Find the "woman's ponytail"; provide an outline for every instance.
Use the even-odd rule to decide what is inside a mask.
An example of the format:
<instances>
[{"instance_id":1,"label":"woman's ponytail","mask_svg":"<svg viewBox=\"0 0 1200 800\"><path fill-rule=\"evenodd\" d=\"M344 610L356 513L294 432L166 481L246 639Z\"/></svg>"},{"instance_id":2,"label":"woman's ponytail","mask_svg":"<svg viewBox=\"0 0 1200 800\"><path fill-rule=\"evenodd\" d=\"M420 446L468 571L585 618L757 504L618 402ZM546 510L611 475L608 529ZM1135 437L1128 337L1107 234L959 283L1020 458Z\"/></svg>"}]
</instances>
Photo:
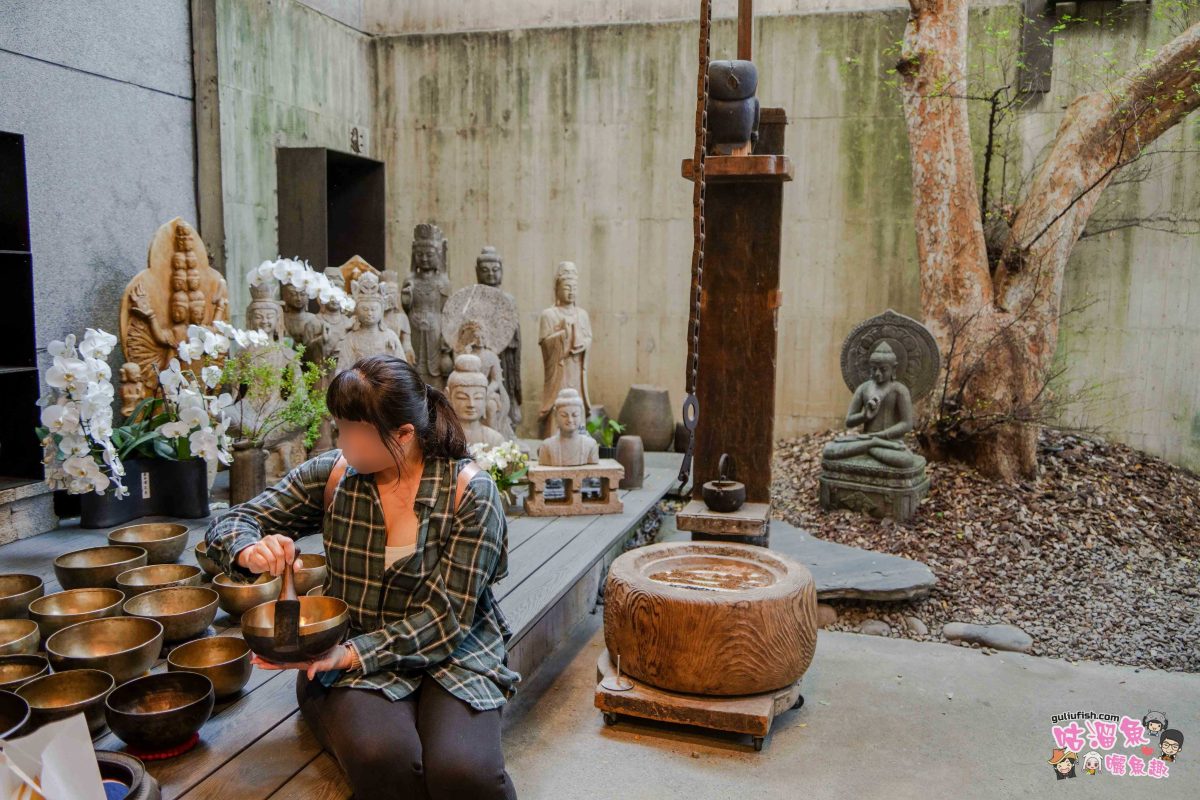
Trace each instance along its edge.
<instances>
[{"instance_id":1,"label":"woman's ponytail","mask_svg":"<svg viewBox=\"0 0 1200 800\"><path fill-rule=\"evenodd\" d=\"M430 424L427 430L427 436L422 436L422 444L426 452L449 458L460 459L469 457L465 433L449 400L445 393L433 386L426 384L426 398L428 403Z\"/></svg>"}]
</instances>

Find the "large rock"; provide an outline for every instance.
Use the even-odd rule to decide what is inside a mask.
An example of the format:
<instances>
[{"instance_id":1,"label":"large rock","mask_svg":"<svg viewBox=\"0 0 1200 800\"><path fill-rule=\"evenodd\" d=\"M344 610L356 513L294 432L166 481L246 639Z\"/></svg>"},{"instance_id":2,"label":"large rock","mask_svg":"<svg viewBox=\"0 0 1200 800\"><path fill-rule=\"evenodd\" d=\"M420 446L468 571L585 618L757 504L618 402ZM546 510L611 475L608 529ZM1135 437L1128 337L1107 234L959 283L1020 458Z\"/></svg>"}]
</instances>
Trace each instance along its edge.
<instances>
[{"instance_id":1,"label":"large rock","mask_svg":"<svg viewBox=\"0 0 1200 800\"><path fill-rule=\"evenodd\" d=\"M1033 641L1031 636L1018 627L1005 624L983 625L959 622L952 622L944 625L942 631L943 637L951 641L974 643L1000 650L1019 652L1028 652L1032 647Z\"/></svg>"}]
</instances>

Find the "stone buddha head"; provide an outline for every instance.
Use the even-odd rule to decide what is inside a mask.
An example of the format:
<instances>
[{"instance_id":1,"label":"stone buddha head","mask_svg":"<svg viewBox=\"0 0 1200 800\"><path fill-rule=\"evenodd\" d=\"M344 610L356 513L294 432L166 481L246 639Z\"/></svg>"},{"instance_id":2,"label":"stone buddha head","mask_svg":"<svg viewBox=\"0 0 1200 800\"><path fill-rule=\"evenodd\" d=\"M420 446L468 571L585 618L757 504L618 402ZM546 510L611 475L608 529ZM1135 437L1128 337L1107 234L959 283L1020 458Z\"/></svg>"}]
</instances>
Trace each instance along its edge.
<instances>
[{"instance_id":1,"label":"stone buddha head","mask_svg":"<svg viewBox=\"0 0 1200 800\"><path fill-rule=\"evenodd\" d=\"M283 284L281 291L282 301L287 308L293 311L302 311L307 310L309 301L308 295L300 288L290 284Z\"/></svg>"},{"instance_id":2,"label":"stone buddha head","mask_svg":"<svg viewBox=\"0 0 1200 800\"><path fill-rule=\"evenodd\" d=\"M480 358L471 354L462 354L455 359L454 368L447 380L447 395L459 420L464 423L472 423L482 419L486 411L487 393L487 379L483 373Z\"/></svg>"},{"instance_id":3,"label":"stone buddha head","mask_svg":"<svg viewBox=\"0 0 1200 800\"><path fill-rule=\"evenodd\" d=\"M251 330L257 330L265 332L275 338L279 336L282 311L280 303L276 296L276 288L277 284L274 280L250 285L251 302L248 304L246 313L247 325Z\"/></svg>"},{"instance_id":4,"label":"stone buddha head","mask_svg":"<svg viewBox=\"0 0 1200 800\"><path fill-rule=\"evenodd\" d=\"M554 404L554 416L560 435L566 437L577 435L583 425L584 417L584 406L582 398L577 390L570 388L566 388L559 391Z\"/></svg>"},{"instance_id":5,"label":"stone buddha head","mask_svg":"<svg viewBox=\"0 0 1200 800\"><path fill-rule=\"evenodd\" d=\"M476 264L477 283L497 288L501 286L503 275L503 264L500 256L493 246L485 246L477 257Z\"/></svg>"},{"instance_id":6,"label":"stone buddha head","mask_svg":"<svg viewBox=\"0 0 1200 800\"><path fill-rule=\"evenodd\" d=\"M893 350L886 341L881 341L875 348L869 358L872 379L878 385L885 386L894 379L898 360Z\"/></svg>"},{"instance_id":7,"label":"stone buddha head","mask_svg":"<svg viewBox=\"0 0 1200 800\"><path fill-rule=\"evenodd\" d=\"M355 301L355 315L361 327L371 327L378 326L383 319L384 305L384 298L378 277L373 272L365 272L356 280L352 281L352 294Z\"/></svg>"},{"instance_id":8,"label":"stone buddha head","mask_svg":"<svg viewBox=\"0 0 1200 800\"><path fill-rule=\"evenodd\" d=\"M568 261L559 263L555 273L555 288L556 304L561 305L571 305L576 302L578 285L578 271L575 264Z\"/></svg>"},{"instance_id":9,"label":"stone buddha head","mask_svg":"<svg viewBox=\"0 0 1200 800\"><path fill-rule=\"evenodd\" d=\"M444 260L446 251L446 240L438 226L428 223L421 223L414 228L414 239L412 247L412 272L420 274L426 274L435 273L445 268Z\"/></svg>"}]
</instances>

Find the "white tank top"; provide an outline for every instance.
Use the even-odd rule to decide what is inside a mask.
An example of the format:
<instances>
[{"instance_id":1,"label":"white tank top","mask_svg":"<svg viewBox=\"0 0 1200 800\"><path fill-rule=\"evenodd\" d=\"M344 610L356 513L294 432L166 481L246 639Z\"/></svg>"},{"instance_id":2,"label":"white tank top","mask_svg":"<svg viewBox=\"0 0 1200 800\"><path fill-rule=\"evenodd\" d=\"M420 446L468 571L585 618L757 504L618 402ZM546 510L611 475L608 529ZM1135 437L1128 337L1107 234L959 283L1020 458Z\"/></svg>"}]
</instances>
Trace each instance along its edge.
<instances>
[{"instance_id":1,"label":"white tank top","mask_svg":"<svg viewBox=\"0 0 1200 800\"><path fill-rule=\"evenodd\" d=\"M394 546L385 546L385 563L389 567L402 560L406 559L414 553L416 548L416 543L414 542L406 545Z\"/></svg>"}]
</instances>

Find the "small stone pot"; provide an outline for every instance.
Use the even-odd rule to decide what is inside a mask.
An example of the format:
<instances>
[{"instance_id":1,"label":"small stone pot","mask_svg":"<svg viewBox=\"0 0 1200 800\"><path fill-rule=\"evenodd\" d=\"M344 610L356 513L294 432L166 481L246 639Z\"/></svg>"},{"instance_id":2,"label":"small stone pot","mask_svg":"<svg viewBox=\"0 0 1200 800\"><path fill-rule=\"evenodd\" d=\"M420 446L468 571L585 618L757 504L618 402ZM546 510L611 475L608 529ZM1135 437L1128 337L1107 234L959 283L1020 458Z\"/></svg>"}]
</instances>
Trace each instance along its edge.
<instances>
[{"instance_id":1,"label":"small stone pot","mask_svg":"<svg viewBox=\"0 0 1200 800\"><path fill-rule=\"evenodd\" d=\"M624 467L624 476L619 483L619 489L632 489L641 488L644 482L645 463L643 442L640 436L626 434L621 436L617 443L615 459Z\"/></svg>"},{"instance_id":2,"label":"small stone pot","mask_svg":"<svg viewBox=\"0 0 1200 800\"><path fill-rule=\"evenodd\" d=\"M234 448L233 459L230 469L230 505L235 505L248 501L266 489L266 472L267 452L265 448L252 446L248 443L235 443Z\"/></svg>"},{"instance_id":3,"label":"small stone pot","mask_svg":"<svg viewBox=\"0 0 1200 800\"><path fill-rule=\"evenodd\" d=\"M619 416L619 421L624 427L624 433L641 437L645 451L666 451L671 447L675 429L675 421L668 390L661 387L646 385L632 385L626 397Z\"/></svg>"}]
</instances>

